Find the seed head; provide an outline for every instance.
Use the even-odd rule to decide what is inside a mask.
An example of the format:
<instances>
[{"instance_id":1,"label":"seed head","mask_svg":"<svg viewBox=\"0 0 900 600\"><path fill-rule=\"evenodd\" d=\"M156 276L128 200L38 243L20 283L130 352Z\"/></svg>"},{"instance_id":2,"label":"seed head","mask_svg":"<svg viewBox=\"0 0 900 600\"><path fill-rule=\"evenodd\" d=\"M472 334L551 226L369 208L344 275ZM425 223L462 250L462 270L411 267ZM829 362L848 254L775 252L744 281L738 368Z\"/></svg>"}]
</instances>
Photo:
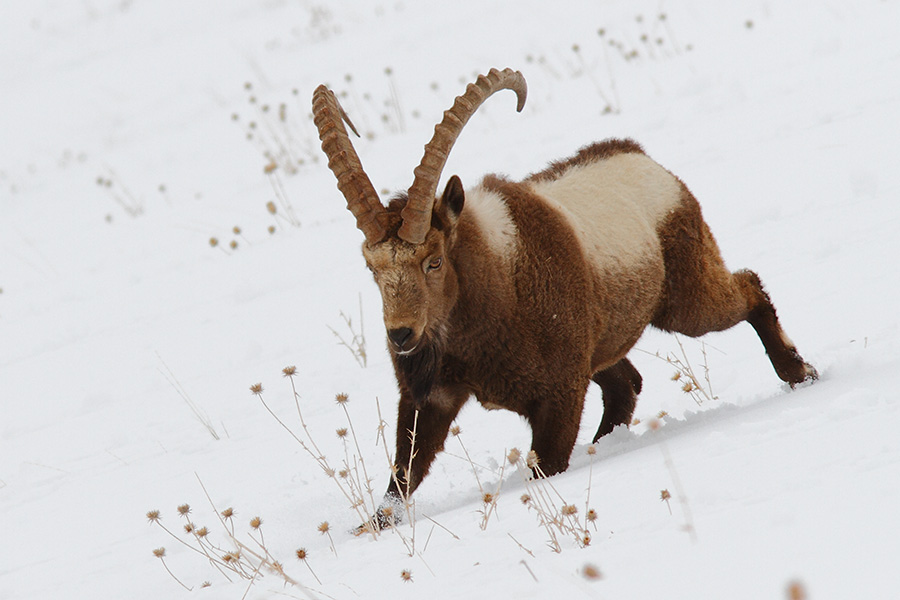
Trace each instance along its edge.
<instances>
[{"instance_id":1,"label":"seed head","mask_svg":"<svg viewBox=\"0 0 900 600\"><path fill-rule=\"evenodd\" d=\"M455 425L450 428L450 433L453 437L458 436L461 432L461 428L457 425Z\"/></svg>"},{"instance_id":2,"label":"seed head","mask_svg":"<svg viewBox=\"0 0 900 600\"><path fill-rule=\"evenodd\" d=\"M202 538L206 537L209 533L209 531L207 527L203 527L196 531L196 535L201 538Z\"/></svg>"},{"instance_id":3,"label":"seed head","mask_svg":"<svg viewBox=\"0 0 900 600\"><path fill-rule=\"evenodd\" d=\"M681 372L677 371L672 375L671 380L675 381L679 381L682 375Z\"/></svg>"},{"instance_id":4,"label":"seed head","mask_svg":"<svg viewBox=\"0 0 900 600\"><path fill-rule=\"evenodd\" d=\"M335 399L338 404L343 405L349 401L349 396L345 393L340 393L336 394Z\"/></svg>"},{"instance_id":5,"label":"seed head","mask_svg":"<svg viewBox=\"0 0 900 600\"><path fill-rule=\"evenodd\" d=\"M411 571L407 569L403 569L405 570L402 570L400 575L401 579L405 582L412 582L413 580Z\"/></svg>"},{"instance_id":6,"label":"seed head","mask_svg":"<svg viewBox=\"0 0 900 600\"><path fill-rule=\"evenodd\" d=\"M294 366L288 366L284 368L283 368L282 372L285 377L291 377L295 375L296 373L296 367Z\"/></svg>"},{"instance_id":7,"label":"seed head","mask_svg":"<svg viewBox=\"0 0 900 600\"><path fill-rule=\"evenodd\" d=\"M232 230L235 235L240 235L242 230L241 229L240 227L236 225L236 226L233 227L233 230Z\"/></svg>"},{"instance_id":8,"label":"seed head","mask_svg":"<svg viewBox=\"0 0 900 600\"><path fill-rule=\"evenodd\" d=\"M229 519L233 517L235 513L233 509L234 508L229 507L224 510L221 514L223 518Z\"/></svg>"},{"instance_id":9,"label":"seed head","mask_svg":"<svg viewBox=\"0 0 900 600\"><path fill-rule=\"evenodd\" d=\"M540 460L537 454L534 450L530 450L527 455L526 461L526 465L530 468L535 469L539 464Z\"/></svg>"},{"instance_id":10,"label":"seed head","mask_svg":"<svg viewBox=\"0 0 900 600\"><path fill-rule=\"evenodd\" d=\"M511 465L515 465L521 457L521 453L516 447L510 450L507 456L507 460Z\"/></svg>"},{"instance_id":11,"label":"seed head","mask_svg":"<svg viewBox=\"0 0 900 600\"><path fill-rule=\"evenodd\" d=\"M269 174L273 173L278 167L278 166L277 162L273 161L264 166L264 173L268 175Z\"/></svg>"},{"instance_id":12,"label":"seed head","mask_svg":"<svg viewBox=\"0 0 900 600\"><path fill-rule=\"evenodd\" d=\"M262 523L262 521L260 517L256 516L256 517L252 518L250 522L250 526L254 529L259 529Z\"/></svg>"},{"instance_id":13,"label":"seed head","mask_svg":"<svg viewBox=\"0 0 900 600\"><path fill-rule=\"evenodd\" d=\"M338 472L338 476L342 479L346 479L349 475L349 471L346 469L342 469Z\"/></svg>"},{"instance_id":14,"label":"seed head","mask_svg":"<svg viewBox=\"0 0 900 600\"><path fill-rule=\"evenodd\" d=\"M589 563L585 564L582 570L582 574L586 579L591 580L597 580L602 579L602 575L599 569L594 565Z\"/></svg>"},{"instance_id":15,"label":"seed head","mask_svg":"<svg viewBox=\"0 0 900 600\"><path fill-rule=\"evenodd\" d=\"M561 511L564 516L572 516L578 513L578 508L574 505L570 504L568 505L564 505L561 507Z\"/></svg>"},{"instance_id":16,"label":"seed head","mask_svg":"<svg viewBox=\"0 0 900 600\"><path fill-rule=\"evenodd\" d=\"M238 245L237 241L236 240L232 240L229 244L230 248L233 250L237 249Z\"/></svg>"},{"instance_id":17,"label":"seed head","mask_svg":"<svg viewBox=\"0 0 900 600\"><path fill-rule=\"evenodd\" d=\"M195 528L194 524L189 522L190 523L185 524L184 527L185 532L189 534L193 533Z\"/></svg>"},{"instance_id":18,"label":"seed head","mask_svg":"<svg viewBox=\"0 0 900 600\"><path fill-rule=\"evenodd\" d=\"M588 455L593 456L596 454L596 447L593 443L587 447L586 451Z\"/></svg>"},{"instance_id":19,"label":"seed head","mask_svg":"<svg viewBox=\"0 0 900 600\"><path fill-rule=\"evenodd\" d=\"M586 519L591 522L595 522L598 516L595 510L593 509L589 509L586 515Z\"/></svg>"},{"instance_id":20,"label":"seed head","mask_svg":"<svg viewBox=\"0 0 900 600\"><path fill-rule=\"evenodd\" d=\"M161 559L165 556L165 550L164 546L159 548L153 550L154 557L155 556Z\"/></svg>"},{"instance_id":21,"label":"seed head","mask_svg":"<svg viewBox=\"0 0 900 600\"><path fill-rule=\"evenodd\" d=\"M323 521L323 522L319 524L318 528L317 528L319 532L323 534L327 534L330 530L330 526L328 522L327 521Z\"/></svg>"},{"instance_id":22,"label":"seed head","mask_svg":"<svg viewBox=\"0 0 900 600\"><path fill-rule=\"evenodd\" d=\"M306 549L304 548L300 548L296 550L296 556L299 560L304 561L308 558L308 554Z\"/></svg>"},{"instance_id":23,"label":"seed head","mask_svg":"<svg viewBox=\"0 0 900 600\"><path fill-rule=\"evenodd\" d=\"M276 214L277 209L275 203L271 201L268 201L266 205L267 211L271 214Z\"/></svg>"},{"instance_id":24,"label":"seed head","mask_svg":"<svg viewBox=\"0 0 900 600\"><path fill-rule=\"evenodd\" d=\"M188 504L184 504L179 506L178 506L177 510L180 515L185 516L189 514L191 510L189 505Z\"/></svg>"},{"instance_id":25,"label":"seed head","mask_svg":"<svg viewBox=\"0 0 900 600\"><path fill-rule=\"evenodd\" d=\"M484 493L482 499L483 503L486 504L491 504L494 500L494 495L490 493Z\"/></svg>"},{"instance_id":26,"label":"seed head","mask_svg":"<svg viewBox=\"0 0 900 600\"><path fill-rule=\"evenodd\" d=\"M801 582L797 581L793 581L788 584L787 595L789 600L806 600L808 596L807 595L805 588Z\"/></svg>"},{"instance_id":27,"label":"seed head","mask_svg":"<svg viewBox=\"0 0 900 600\"><path fill-rule=\"evenodd\" d=\"M666 489L660 491L660 500L663 501L668 501L671 497L671 496L670 492Z\"/></svg>"},{"instance_id":28,"label":"seed head","mask_svg":"<svg viewBox=\"0 0 900 600\"><path fill-rule=\"evenodd\" d=\"M665 410L658 412L657 417L658 419L662 419L669 415L668 414Z\"/></svg>"},{"instance_id":29,"label":"seed head","mask_svg":"<svg viewBox=\"0 0 900 600\"><path fill-rule=\"evenodd\" d=\"M682 388L681 388L683 392L688 393L694 390L694 386L691 381L690 383L689 381L683 384Z\"/></svg>"},{"instance_id":30,"label":"seed head","mask_svg":"<svg viewBox=\"0 0 900 600\"><path fill-rule=\"evenodd\" d=\"M155 522L159 521L160 517L160 511L156 510L151 510L146 513L146 516L150 522Z\"/></svg>"},{"instance_id":31,"label":"seed head","mask_svg":"<svg viewBox=\"0 0 900 600\"><path fill-rule=\"evenodd\" d=\"M381 515L389 519L393 516L393 507L389 506L386 506L379 510L381 510Z\"/></svg>"},{"instance_id":32,"label":"seed head","mask_svg":"<svg viewBox=\"0 0 900 600\"><path fill-rule=\"evenodd\" d=\"M218 240L216 237L212 237L209 239L209 243L211 247L214 247L218 246L219 241Z\"/></svg>"},{"instance_id":33,"label":"seed head","mask_svg":"<svg viewBox=\"0 0 900 600\"><path fill-rule=\"evenodd\" d=\"M532 497L528 494L524 494L520 497L520 500L524 505L529 506L532 501Z\"/></svg>"},{"instance_id":34,"label":"seed head","mask_svg":"<svg viewBox=\"0 0 900 600\"><path fill-rule=\"evenodd\" d=\"M336 434L339 438L344 439L348 434L348 429L346 428L340 428L336 430Z\"/></svg>"},{"instance_id":35,"label":"seed head","mask_svg":"<svg viewBox=\"0 0 900 600\"><path fill-rule=\"evenodd\" d=\"M253 385L249 388L251 392L255 395L259 395L263 392L263 388L261 383L258 383Z\"/></svg>"},{"instance_id":36,"label":"seed head","mask_svg":"<svg viewBox=\"0 0 900 600\"><path fill-rule=\"evenodd\" d=\"M276 230L276 228L274 225L270 225L267 230L269 234L274 234Z\"/></svg>"}]
</instances>

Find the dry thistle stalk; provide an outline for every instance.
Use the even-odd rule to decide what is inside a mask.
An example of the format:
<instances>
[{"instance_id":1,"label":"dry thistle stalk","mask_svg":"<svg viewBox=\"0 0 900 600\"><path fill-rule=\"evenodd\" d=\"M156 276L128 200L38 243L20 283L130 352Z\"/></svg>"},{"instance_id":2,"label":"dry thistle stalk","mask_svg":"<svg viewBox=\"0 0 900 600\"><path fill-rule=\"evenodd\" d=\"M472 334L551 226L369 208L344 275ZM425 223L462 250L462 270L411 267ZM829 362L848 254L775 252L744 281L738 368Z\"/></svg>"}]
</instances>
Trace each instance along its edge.
<instances>
[{"instance_id":1,"label":"dry thistle stalk","mask_svg":"<svg viewBox=\"0 0 900 600\"><path fill-rule=\"evenodd\" d=\"M671 516L672 512L671 506L669 501L671 497L670 492L666 489L660 491L660 499L666 503Z\"/></svg>"},{"instance_id":2,"label":"dry thistle stalk","mask_svg":"<svg viewBox=\"0 0 900 600\"><path fill-rule=\"evenodd\" d=\"M295 551L297 559L304 563L318 583L321 585L321 581L315 573L310 565L308 561L309 556L307 550L304 548L300 548Z\"/></svg>"}]
</instances>

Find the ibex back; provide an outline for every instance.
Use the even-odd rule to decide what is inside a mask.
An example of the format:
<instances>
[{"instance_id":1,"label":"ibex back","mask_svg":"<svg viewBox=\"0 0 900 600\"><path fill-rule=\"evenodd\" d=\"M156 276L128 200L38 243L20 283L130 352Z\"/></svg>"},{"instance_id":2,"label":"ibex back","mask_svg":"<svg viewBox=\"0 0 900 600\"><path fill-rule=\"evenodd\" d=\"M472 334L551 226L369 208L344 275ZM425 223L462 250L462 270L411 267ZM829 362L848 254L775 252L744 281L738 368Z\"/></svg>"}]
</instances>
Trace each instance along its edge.
<instances>
[{"instance_id":1,"label":"ibex back","mask_svg":"<svg viewBox=\"0 0 900 600\"><path fill-rule=\"evenodd\" d=\"M519 72L493 70L470 85L438 124L409 189L383 206L359 161L342 121L347 119L332 92L321 85L313 96L314 118L332 171L365 239L362 252L381 292L388 343L400 391L395 460L396 476L391 478L386 500L407 497L421 483L462 405L473 395L486 408L504 408L522 415L532 427L532 446L546 475L565 471L577 436L587 387L592 379L602 390L604 413L594 440L631 421L642 378L626 356L648 325L696 337L746 321L755 328L779 377L792 385L818 377L780 327L776 312L757 275L751 271L728 272L694 197L679 179L649 158L632 140L609 140L591 145L518 183L491 174L466 192L457 176L450 177L441 196L435 194L446 157L467 120L490 95L505 88L516 92L520 111L526 98L526 83ZM410 434L415 425L415 451L412 461Z\"/></svg>"}]
</instances>

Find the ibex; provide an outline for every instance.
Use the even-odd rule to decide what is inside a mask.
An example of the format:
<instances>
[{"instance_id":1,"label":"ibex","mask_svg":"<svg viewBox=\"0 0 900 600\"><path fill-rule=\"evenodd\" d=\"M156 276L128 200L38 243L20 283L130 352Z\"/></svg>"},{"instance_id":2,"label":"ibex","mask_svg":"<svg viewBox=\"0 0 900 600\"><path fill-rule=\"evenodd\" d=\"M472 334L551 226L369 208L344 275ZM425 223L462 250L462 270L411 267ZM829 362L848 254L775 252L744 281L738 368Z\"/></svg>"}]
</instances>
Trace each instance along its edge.
<instances>
[{"instance_id":1,"label":"ibex","mask_svg":"<svg viewBox=\"0 0 900 600\"><path fill-rule=\"evenodd\" d=\"M517 183L493 174L465 192L458 176L452 176L440 196L435 193L447 156L468 119L489 96L502 89L515 91L520 112L526 99L526 83L520 72L493 69L469 85L437 125L407 193L394 196L385 208L361 165L342 121L353 127L333 93L323 85L313 92L313 115L328 163L365 239L361 250L381 293L388 345L400 391L396 440L395 469L385 501L411 494L425 477L461 407L472 395L487 409L506 408L526 418L532 430L532 446L546 475L566 470L577 436L587 387L592 379L601 388L604 412L594 440L631 421L643 379L626 356L648 325L694 337L747 321L755 328L779 378L792 385L818 377L815 369L804 361L779 324L774 306L754 271L728 271L694 196L678 178L648 157L635 141L614 139L592 144ZM411 434L415 428L415 452L411 461Z\"/></svg>"}]
</instances>

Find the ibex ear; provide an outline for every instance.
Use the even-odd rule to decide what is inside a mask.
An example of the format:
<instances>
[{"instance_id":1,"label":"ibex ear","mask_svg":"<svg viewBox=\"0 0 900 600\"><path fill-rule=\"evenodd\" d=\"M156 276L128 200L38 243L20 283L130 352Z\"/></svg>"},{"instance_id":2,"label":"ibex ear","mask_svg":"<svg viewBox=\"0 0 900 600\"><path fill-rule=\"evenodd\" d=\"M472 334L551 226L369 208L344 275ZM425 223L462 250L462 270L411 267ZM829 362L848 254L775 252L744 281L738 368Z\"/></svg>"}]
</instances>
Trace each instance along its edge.
<instances>
[{"instance_id":1,"label":"ibex ear","mask_svg":"<svg viewBox=\"0 0 900 600\"><path fill-rule=\"evenodd\" d=\"M458 220L460 214L463 208L465 199L464 192L460 178L454 174L449 180L443 193L440 204L439 209L448 220L454 223Z\"/></svg>"}]
</instances>

